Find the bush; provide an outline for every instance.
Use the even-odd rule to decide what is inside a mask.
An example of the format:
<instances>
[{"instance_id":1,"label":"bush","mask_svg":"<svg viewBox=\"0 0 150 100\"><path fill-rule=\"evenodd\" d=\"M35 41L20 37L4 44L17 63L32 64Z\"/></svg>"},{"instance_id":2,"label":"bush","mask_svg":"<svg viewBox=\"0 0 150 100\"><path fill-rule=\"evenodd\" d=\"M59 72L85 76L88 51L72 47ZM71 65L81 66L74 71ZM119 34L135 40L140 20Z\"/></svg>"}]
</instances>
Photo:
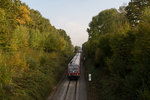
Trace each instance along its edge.
<instances>
[{"instance_id":1,"label":"bush","mask_svg":"<svg viewBox=\"0 0 150 100\"><path fill-rule=\"evenodd\" d=\"M30 69L34 70L38 67L37 63L38 63L35 59L31 57L27 57L27 64L28 64Z\"/></svg>"}]
</instances>

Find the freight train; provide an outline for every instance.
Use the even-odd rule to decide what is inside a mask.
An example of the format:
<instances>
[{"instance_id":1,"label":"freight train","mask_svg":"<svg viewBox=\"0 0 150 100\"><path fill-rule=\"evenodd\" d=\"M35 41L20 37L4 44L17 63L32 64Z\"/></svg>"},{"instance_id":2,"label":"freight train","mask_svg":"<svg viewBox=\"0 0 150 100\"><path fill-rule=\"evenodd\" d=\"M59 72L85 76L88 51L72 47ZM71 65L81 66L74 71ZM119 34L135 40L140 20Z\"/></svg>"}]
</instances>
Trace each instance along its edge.
<instances>
[{"instance_id":1,"label":"freight train","mask_svg":"<svg viewBox=\"0 0 150 100\"><path fill-rule=\"evenodd\" d=\"M76 54L73 58L68 65L68 69L67 67L68 71L67 69L67 75L69 79L78 79L80 76L80 67L81 53L80 52L76 53Z\"/></svg>"}]
</instances>

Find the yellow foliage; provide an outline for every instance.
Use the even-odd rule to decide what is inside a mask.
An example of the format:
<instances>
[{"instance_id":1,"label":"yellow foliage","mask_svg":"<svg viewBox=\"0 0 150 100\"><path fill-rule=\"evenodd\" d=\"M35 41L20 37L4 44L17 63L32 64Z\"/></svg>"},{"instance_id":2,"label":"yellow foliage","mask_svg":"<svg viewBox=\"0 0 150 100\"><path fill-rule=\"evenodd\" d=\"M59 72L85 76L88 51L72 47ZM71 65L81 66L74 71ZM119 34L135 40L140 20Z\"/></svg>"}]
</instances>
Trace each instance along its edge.
<instances>
[{"instance_id":1,"label":"yellow foliage","mask_svg":"<svg viewBox=\"0 0 150 100\"><path fill-rule=\"evenodd\" d=\"M50 54L49 52L49 57L52 58L57 58L57 56L58 56L56 52L51 52Z\"/></svg>"},{"instance_id":2,"label":"yellow foliage","mask_svg":"<svg viewBox=\"0 0 150 100\"><path fill-rule=\"evenodd\" d=\"M5 15L5 11L4 10L0 8L0 20L4 19Z\"/></svg>"},{"instance_id":3,"label":"yellow foliage","mask_svg":"<svg viewBox=\"0 0 150 100\"><path fill-rule=\"evenodd\" d=\"M17 51L18 49L18 44L17 44L19 40L18 39L18 38L14 36L11 40L11 46L12 50Z\"/></svg>"},{"instance_id":4,"label":"yellow foliage","mask_svg":"<svg viewBox=\"0 0 150 100\"><path fill-rule=\"evenodd\" d=\"M25 7L27 6L20 6L20 9L17 19L16 19L19 24L25 24L26 22L28 25L31 19L29 15L30 15L30 11Z\"/></svg>"},{"instance_id":5,"label":"yellow foliage","mask_svg":"<svg viewBox=\"0 0 150 100\"><path fill-rule=\"evenodd\" d=\"M11 66L13 70L17 70L21 72L22 72L28 68L28 65L25 59L24 55L20 54L21 53L17 53L13 55L10 59L8 63L8 65L10 65Z\"/></svg>"},{"instance_id":6,"label":"yellow foliage","mask_svg":"<svg viewBox=\"0 0 150 100\"><path fill-rule=\"evenodd\" d=\"M26 31L24 34L24 41L23 45L24 47L28 47L29 43L28 45L28 35Z\"/></svg>"}]
</instances>

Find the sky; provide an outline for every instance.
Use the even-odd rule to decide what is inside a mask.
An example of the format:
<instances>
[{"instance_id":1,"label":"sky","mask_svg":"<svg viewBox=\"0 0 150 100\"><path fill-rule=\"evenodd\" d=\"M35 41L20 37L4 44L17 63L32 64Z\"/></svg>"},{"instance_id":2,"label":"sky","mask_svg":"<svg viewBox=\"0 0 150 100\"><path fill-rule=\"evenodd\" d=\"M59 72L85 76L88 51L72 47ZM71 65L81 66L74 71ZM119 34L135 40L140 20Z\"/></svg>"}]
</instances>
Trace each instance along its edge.
<instances>
[{"instance_id":1,"label":"sky","mask_svg":"<svg viewBox=\"0 0 150 100\"><path fill-rule=\"evenodd\" d=\"M39 11L42 15L44 17L49 19L51 24L57 28L58 29L64 29L66 32L70 37L73 45L76 46L82 46L82 44L88 40L88 34L86 31L90 22L92 21L92 17L95 16L102 11L106 9L114 8L119 9L119 6L122 6L125 2L127 5L130 0L20 0L25 3L31 8Z\"/></svg>"}]
</instances>

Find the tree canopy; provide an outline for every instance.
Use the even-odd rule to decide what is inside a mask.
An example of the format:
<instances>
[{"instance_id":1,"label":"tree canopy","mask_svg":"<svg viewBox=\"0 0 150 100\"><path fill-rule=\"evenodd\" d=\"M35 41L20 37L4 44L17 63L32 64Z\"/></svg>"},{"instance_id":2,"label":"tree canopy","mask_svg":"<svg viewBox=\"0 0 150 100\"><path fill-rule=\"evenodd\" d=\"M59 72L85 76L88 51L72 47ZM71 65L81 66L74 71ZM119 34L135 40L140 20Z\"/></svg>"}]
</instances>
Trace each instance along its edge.
<instances>
[{"instance_id":1,"label":"tree canopy","mask_svg":"<svg viewBox=\"0 0 150 100\"><path fill-rule=\"evenodd\" d=\"M51 92L57 83L63 73L66 66L73 54L73 46L71 42L70 38L67 34L63 29L57 29L50 23L49 19L43 17L39 11L32 9L27 5L19 0L0 0L0 100L41 100L45 99L47 95Z\"/></svg>"},{"instance_id":2,"label":"tree canopy","mask_svg":"<svg viewBox=\"0 0 150 100\"><path fill-rule=\"evenodd\" d=\"M89 24L89 28L87 29L89 36L89 38L87 42L83 44L83 54L86 58L85 65L87 69L88 73L93 73L93 82L89 83L89 91L95 92L94 96L92 92L89 97L90 99L94 99L90 97L98 97L96 100L102 99L100 100L129 100L127 99L134 100L149 100L150 98L149 93L150 95L150 81L149 77L150 73L150 48L149 50L150 44L150 13L149 0L131 0L128 6L124 6L120 7L120 10L112 9L108 9L101 12L97 15L93 17L91 22Z\"/></svg>"}]
</instances>

